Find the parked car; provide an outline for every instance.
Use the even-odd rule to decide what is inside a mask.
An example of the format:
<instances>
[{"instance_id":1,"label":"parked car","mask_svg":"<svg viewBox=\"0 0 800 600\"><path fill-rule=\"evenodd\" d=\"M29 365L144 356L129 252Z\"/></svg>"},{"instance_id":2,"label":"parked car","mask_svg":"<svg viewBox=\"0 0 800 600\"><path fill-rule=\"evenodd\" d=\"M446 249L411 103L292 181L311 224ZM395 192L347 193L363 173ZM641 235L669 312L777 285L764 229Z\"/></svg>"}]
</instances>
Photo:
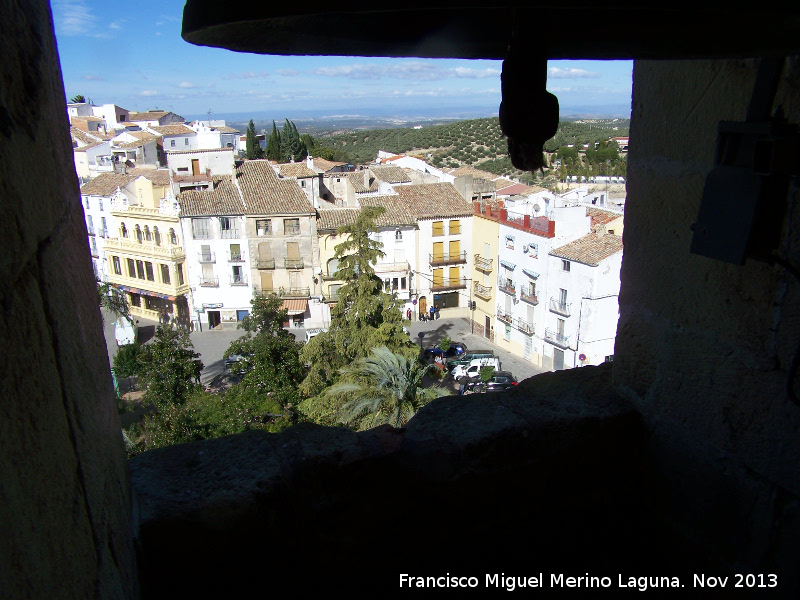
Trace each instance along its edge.
<instances>
[{"instance_id":1,"label":"parked car","mask_svg":"<svg viewBox=\"0 0 800 600\"><path fill-rule=\"evenodd\" d=\"M495 356L493 350L471 350L447 361L447 367L451 369L459 365L469 365L474 360L480 358L494 358Z\"/></svg>"},{"instance_id":2,"label":"parked car","mask_svg":"<svg viewBox=\"0 0 800 600\"><path fill-rule=\"evenodd\" d=\"M460 357L467 351L466 345L462 343L456 342L451 344L447 351L443 351L439 346L431 346L424 351L424 355L426 360L430 361L434 360L437 356L446 361L451 358Z\"/></svg>"},{"instance_id":3,"label":"parked car","mask_svg":"<svg viewBox=\"0 0 800 600\"><path fill-rule=\"evenodd\" d=\"M460 393L480 393L502 391L509 389L518 384L517 380L509 371L495 371L488 382L482 382L479 376L461 380L462 389Z\"/></svg>"},{"instance_id":4,"label":"parked car","mask_svg":"<svg viewBox=\"0 0 800 600\"><path fill-rule=\"evenodd\" d=\"M474 377L479 375L482 368L486 366L491 367L495 370L500 370L500 360L496 357L492 357L490 358L478 358L471 361L469 365L458 365L453 369L452 374L454 380L458 381L464 378Z\"/></svg>"}]
</instances>

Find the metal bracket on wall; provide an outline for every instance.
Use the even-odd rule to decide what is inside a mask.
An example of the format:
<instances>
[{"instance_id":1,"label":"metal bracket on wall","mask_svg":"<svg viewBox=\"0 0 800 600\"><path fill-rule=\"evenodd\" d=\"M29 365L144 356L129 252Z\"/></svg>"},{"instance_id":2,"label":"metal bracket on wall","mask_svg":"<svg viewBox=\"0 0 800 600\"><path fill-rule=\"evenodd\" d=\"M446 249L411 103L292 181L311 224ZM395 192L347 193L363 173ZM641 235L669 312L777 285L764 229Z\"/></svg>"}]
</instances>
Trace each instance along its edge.
<instances>
[{"instance_id":1,"label":"metal bracket on wall","mask_svg":"<svg viewBox=\"0 0 800 600\"><path fill-rule=\"evenodd\" d=\"M800 130L797 125L788 123L780 109L770 116L784 61L780 59L762 59L745 122L719 122L715 166L706 178L702 199L696 223L692 225L693 235L690 252L742 266L748 258L770 262L779 243L789 185L792 177L800 174Z\"/></svg>"}]
</instances>

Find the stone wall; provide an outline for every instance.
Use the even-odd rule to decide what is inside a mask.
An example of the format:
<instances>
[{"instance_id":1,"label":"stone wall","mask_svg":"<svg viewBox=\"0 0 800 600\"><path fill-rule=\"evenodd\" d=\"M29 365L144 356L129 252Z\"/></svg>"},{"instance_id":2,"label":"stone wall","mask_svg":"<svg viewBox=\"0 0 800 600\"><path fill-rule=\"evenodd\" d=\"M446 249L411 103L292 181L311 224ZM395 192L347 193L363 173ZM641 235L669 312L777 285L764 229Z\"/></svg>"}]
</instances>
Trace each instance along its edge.
<instances>
[{"instance_id":1,"label":"stone wall","mask_svg":"<svg viewBox=\"0 0 800 600\"><path fill-rule=\"evenodd\" d=\"M782 268L750 260L743 268L689 253L693 224L697 218L705 177L713 165L718 120L744 121L758 63L752 60L727 61L637 61L634 71L633 102L619 318L613 375L616 388L634 402L652 436L650 446L665 517L724 564L746 564L761 571L780 570L785 576L781 586L798 589L800 552L796 542L800 537L800 408L788 399L786 389L789 370L800 340L800 283ZM799 61L791 59L785 68L776 99L791 122L800 123ZM797 263L800 219L797 190L793 191L781 251Z\"/></svg>"},{"instance_id":2,"label":"stone wall","mask_svg":"<svg viewBox=\"0 0 800 600\"><path fill-rule=\"evenodd\" d=\"M73 164L64 94L48 1L40 0L6 7L0 25L0 157L0 235L4 243L0 258L0 373L0 591L6 598L133 598L136 594L129 478L108 363L77 180Z\"/></svg>"}]
</instances>

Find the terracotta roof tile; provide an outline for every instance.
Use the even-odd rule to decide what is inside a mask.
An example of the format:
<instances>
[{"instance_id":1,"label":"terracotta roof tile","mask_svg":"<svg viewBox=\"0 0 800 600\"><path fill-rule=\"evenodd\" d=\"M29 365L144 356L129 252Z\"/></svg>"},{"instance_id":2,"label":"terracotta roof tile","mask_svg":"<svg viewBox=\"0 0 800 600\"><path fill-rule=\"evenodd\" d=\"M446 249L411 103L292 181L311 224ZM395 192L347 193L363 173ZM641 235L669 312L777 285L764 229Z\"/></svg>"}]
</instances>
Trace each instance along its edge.
<instances>
[{"instance_id":1,"label":"terracotta roof tile","mask_svg":"<svg viewBox=\"0 0 800 600\"><path fill-rule=\"evenodd\" d=\"M471 216L473 212L473 207L471 203L466 202L451 183L436 183L434 184L426 184L399 186L395 188L410 214L417 219L431 219L439 217Z\"/></svg>"},{"instance_id":2,"label":"terracotta roof tile","mask_svg":"<svg viewBox=\"0 0 800 600\"><path fill-rule=\"evenodd\" d=\"M181 211L181 216L190 217L195 216L240 215L245 214L245 208L238 190L231 180L231 175L213 177L213 190L188 190L180 193L177 198Z\"/></svg>"},{"instance_id":3,"label":"terracotta roof tile","mask_svg":"<svg viewBox=\"0 0 800 600\"><path fill-rule=\"evenodd\" d=\"M552 250L549 254L553 256L582 263L591 266L598 266L601 261L623 250L622 237L608 234L602 236L598 236L594 234L588 234L568 244Z\"/></svg>"},{"instance_id":4,"label":"terracotta roof tile","mask_svg":"<svg viewBox=\"0 0 800 600\"><path fill-rule=\"evenodd\" d=\"M384 213L378 218L376 222L378 226L384 227L416 225L416 220L410 212L401 198L397 195L385 195L381 196L372 196L359 198L358 201L361 207L374 206L380 206L386 209Z\"/></svg>"},{"instance_id":5,"label":"terracotta roof tile","mask_svg":"<svg viewBox=\"0 0 800 600\"><path fill-rule=\"evenodd\" d=\"M106 173L102 173L80 187L81 195L91 195L109 197L116 191L117 187L123 187L136 177L130 174Z\"/></svg>"},{"instance_id":6,"label":"terracotta roof tile","mask_svg":"<svg viewBox=\"0 0 800 600\"><path fill-rule=\"evenodd\" d=\"M370 170L375 176L379 180L389 183L402 183L411 182L411 180L403 170L403 169L395 165L390 165L386 166L370 166Z\"/></svg>"},{"instance_id":7,"label":"terracotta roof tile","mask_svg":"<svg viewBox=\"0 0 800 600\"><path fill-rule=\"evenodd\" d=\"M341 166L347 164L347 163L331 161L316 157L318 158L312 158L313 168L322 172L328 171L336 167Z\"/></svg>"},{"instance_id":8,"label":"terracotta roof tile","mask_svg":"<svg viewBox=\"0 0 800 600\"><path fill-rule=\"evenodd\" d=\"M163 136L182 135L196 135L195 131L183 124L172 124L174 125L158 126L154 126L150 127L151 130L156 132Z\"/></svg>"},{"instance_id":9,"label":"terracotta roof tile","mask_svg":"<svg viewBox=\"0 0 800 600\"><path fill-rule=\"evenodd\" d=\"M169 171L166 169L159 169L137 168L128 172L128 174L138 177L143 176L150 180L154 185L161 186L166 186L170 184Z\"/></svg>"},{"instance_id":10,"label":"terracotta roof tile","mask_svg":"<svg viewBox=\"0 0 800 600\"><path fill-rule=\"evenodd\" d=\"M481 170L471 166L462 166L449 171L450 174L456 177L464 175L472 175L474 178L492 181L496 178L496 174Z\"/></svg>"},{"instance_id":11,"label":"terracotta roof tile","mask_svg":"<svg viewBox=\"0 0 800 600\"><path fill-rule=\"evenodd\" d=\"M268 160L246 160L236 169L237 183L244 201L247 214L313 214L315 210L295 181L280 179Z\"/></svg>"},{"instance_id":12,"label":"terracotta roof tile","mask_svg":"<svg viewBox=\"0 0 800 600\"><path fill-rule=\"evenodd\" d=\"M98 138L94 137L91 135L77 128L78 127L70 126L70 133L73 139L80 142L84 144L93 144L98 141Z\"/></svg>"},{"instance_id":13,"label":"terracotta roof tile","mask_svg":"<svg viewBox=\"0 0 800 600\"><path fill-rule=\"evenodd\" d=\"M366 193L377 192L379 188L379 185L377 181L374 177L369 177L369 186L366 186L364 180L364 171L356 171L358 172L346 173L342 173L342 175L348 178L352 184L355 192L358 193ZM333 175L338 176L338 173Z\"/></svg>"},{"instance_id":14,"label":"terracotta roof tile","mask_svg":"<svg viewBox=\"0 0 800 600\"><path fill-rule=\"evenodd\" d=\"M359 208L332 208L328 209L319 209L317 212L317 231L328 230L335 230L344 225L349 225L355 222L359 211Z\"/></svg>"},{"instance_id":15,"label":"terracotta roof tile","mask_svg":"<svg viewBox=\"0 0 800 600\"><path fill-rule=\"evenodd\" d=\"M130 112L128 116L128 121L146 121L157 120L163 117L169 113L166 111L148 111L146 112Z\"/></svg>"},{"instance_id":16,"label":"terracotta roof tile","mask_svg":"<svg viewBox=\"0 0 800 600\"><path fill-rule=\"evenodd\" d=\"M296 162L294 163L287 163L279 164L278 167L280 171L280 177L295 178L314 177L318 174L309 168L308 167L305 162Z\"/></svg>"},{"instance_id":17,"label":"terracotta roof tile","mask_svg":"<svg viewBox=\"0 0 800 600\"><path fill-rule=\"evenodd\" d=\"M222 126L218 127L214 127L213 129L221 133L240 133L240 131L236 129L229 126Z\"/></svg>"},{"instance_id":18,"label":"terracotta roof tile","mask_svg":"<svg viewBox=\"0 0 800 600\"><path fill-rule=\"evenodd\" d=\"M593 207L586 207L586 215L590 217L592 229L597 225L605 224L623 216L621 213L618 213Z\"/></svg>"}]
</instances>

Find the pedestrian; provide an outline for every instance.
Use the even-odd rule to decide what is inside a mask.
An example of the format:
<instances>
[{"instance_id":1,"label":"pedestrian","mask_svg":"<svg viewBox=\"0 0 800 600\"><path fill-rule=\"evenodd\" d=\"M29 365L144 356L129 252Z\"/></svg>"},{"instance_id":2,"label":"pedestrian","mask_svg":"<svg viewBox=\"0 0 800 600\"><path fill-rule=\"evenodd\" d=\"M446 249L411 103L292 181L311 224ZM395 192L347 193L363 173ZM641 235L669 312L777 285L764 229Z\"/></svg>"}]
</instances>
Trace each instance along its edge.
<instances>
[{"instance_id":1,"label":"pedestrian","mask_svg":"<svg viewBox=\"0 0 800 600\"><path fill-rule=\"evenodd\" d=\"M435 318L438 320L440 318L440 314L438 305L435 305Z\"/></svg>"},{"instance_id":2,"label":"pedestrian","mask_svg":"<svg viewBox=\"0 0 800 600\"><path fill-rule=\"evenodd\" d=\"M433 305L432 305L429 310L429 320L431 320L431 322L434 318L435 309Z\"/></svg>"}]
</instances>

